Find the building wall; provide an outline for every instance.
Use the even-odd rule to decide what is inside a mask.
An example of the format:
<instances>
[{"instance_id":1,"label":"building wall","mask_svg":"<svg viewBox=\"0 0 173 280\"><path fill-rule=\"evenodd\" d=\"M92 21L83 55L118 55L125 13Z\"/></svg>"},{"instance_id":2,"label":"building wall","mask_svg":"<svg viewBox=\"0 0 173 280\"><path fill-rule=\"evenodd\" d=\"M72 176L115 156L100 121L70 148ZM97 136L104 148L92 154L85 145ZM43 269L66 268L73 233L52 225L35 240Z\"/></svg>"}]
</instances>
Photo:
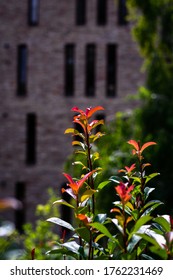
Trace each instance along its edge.
<instances>
[{"instance_id":1,"label":"building wall","mask_svg":"<svg viewBox=\"0 0 173 280\"><path fill-rule=\"evenodd\" d=\"M25 199L26 213L26 221L33 221L36 203L45 203L47 196L47 187L53 187L58 192L64 179L62 175L64 162L71 151L70 137L64 134L65 128L72 126L72 117L71 108L77 106L83 109L87 107L100 105L104 107L107 121L111 120L117 111L131 109L135 104L126 100L125 96L136 93L138 87L144 83L144 74L140 72L142 61L138 53L137 47L131 37L131 24L121 26L117 25L117 1L108 0L108 18L106 26L98 26L96 22L96 0L87 0L87 23L83 26L77 26L75 22L75 0L49 0L40 0L39 11L39 24L35 26L28 26L28 0L16 0L14 1L1 1L0 6L1 11L0 24L1 47L0 52L0 67L1 71L0 80L1 106L0 123L0 197L7 196L15 196L15 186L17 182L24 182L26 189ZM107 98L105 92L106 82L106 48L109 43L117 44L117 97ZM96 47L96 93L94 97L85 97L85 48L88 43L94 43ZM64 95L64 46L70 43L75 44L75 94L71 98ZM27 66L27 96L17 96L17 53L19 44L26 44L28 49ZM26 118L28 113L34 113L36 117L36 145L37 159L34 165L26 165ZM9 219L14 219L14 211L10 211L6 214Z\"/></svg>"}]
</instances>

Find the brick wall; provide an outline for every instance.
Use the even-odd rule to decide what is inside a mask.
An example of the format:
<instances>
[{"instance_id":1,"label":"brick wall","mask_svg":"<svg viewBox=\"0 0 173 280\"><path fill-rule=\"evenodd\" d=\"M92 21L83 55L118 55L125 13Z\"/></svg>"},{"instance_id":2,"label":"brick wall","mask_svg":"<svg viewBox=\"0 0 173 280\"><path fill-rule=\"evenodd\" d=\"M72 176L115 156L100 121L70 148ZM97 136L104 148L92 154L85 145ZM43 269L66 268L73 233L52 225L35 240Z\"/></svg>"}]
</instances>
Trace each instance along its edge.
<instances>
[{"instance_id":1,"label":"brick wall","mask_svg":"<svg viewBox=\"0 0 173 280\"><path fill-rule=\"evenodd\" d=\"M124 99L129 94L134 94L139 86L144 83L144 75L140 72L142 61L138 53L137 48L131 37L131 28L130 24L122 26L117 25L117 8L116 1L108 0L108 18L106 26L97 26L96 21L96 0L87 0L87 23L83 26L75 26L75 1L65 0L40 0L39 17L39 24L35 26L28 26L28 0L16 0L14 1L4 1L0 5L1 14L0 19L0 34L1 38L0 61L1 74L0 79L1 105L0 126L0 196L15 196L15 183L24 182L26 186L25 200L26 204L26 221L34 221L34 210L37 203L45 203L47 196L47 187L53 187L57 192L64 180L62 175L63 165L68 155L72 150L69 137L64 134L64 130L71 126L72 116L70 110L74 105L82 108L100 105L104 107L107 121L113 118L115 112L132 108L135 104ZM105 93L106 79L106 46L111 43L117 44L117 97L107 98ZM85 97L85 48L88 43L94 43L96 47L96 93L94 97ZM75 95L71 97L64 96L64 46L69 43L75 44ZM29 166L26 163L26 117L28 113L36 114L37 158L35 165ZM16 95L17 85L17 52L19 44L26 44L28 52L27 63L27 95L22 97ZM5 214L9 219L13 220L14 216L13 210Z\"/></svg>"}]
</instances>

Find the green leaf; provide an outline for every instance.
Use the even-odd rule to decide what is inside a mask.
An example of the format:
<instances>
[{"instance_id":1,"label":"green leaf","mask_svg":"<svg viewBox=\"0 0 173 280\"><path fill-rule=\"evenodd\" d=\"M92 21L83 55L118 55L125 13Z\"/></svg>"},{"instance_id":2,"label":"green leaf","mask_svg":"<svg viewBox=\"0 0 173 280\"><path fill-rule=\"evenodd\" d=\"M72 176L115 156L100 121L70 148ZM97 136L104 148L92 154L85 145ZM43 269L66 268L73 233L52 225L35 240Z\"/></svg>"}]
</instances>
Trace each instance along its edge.
<instances>
[{"instance_id":1,"label":"green leaf","mask_svg":"<svg viewBox=\"0 0 173 280\"><path fill-rule=\"evenodd\" d=\"M74 209L75 207L64 200L63 199L59 199L61 200L58 200L54 202L53 201L53 206L55 204L59 204L67 206Z\"/></svg>"},{"instance_id":2,"label":"green leaf","mask_svg":"<svg viewBox=\"0 0 173 280\"><path fill-rule=\"evenodd\" d=\"M113 220L112 218L112 221L116 226L121 233L123 234L123 229L121 225L119 224L118 219L114 218Z\"/></svg>"},{"instance_id":3,"label":"green leaf","mask_svg":"<svg viewBox=\"0 0 173 280\"><path fill-rule=\"evenodd\" d=\"M137 233L138 230L144 225L152 219L153 218L149 215L145 216L140 217L139 221L138 219L134 227L130 233L128 240L130 240L132 238L133 234Z\"/></svg>"},{"instance_id":4,"label":"green leaf","mask_svg":"<svg viewBox=\"0 0 173 280\"><path fill-rule=\"evenodd\" d=\"M146 234L137 233L137 235L138 235L145 240L152 244L157 248L161 248L160 247L157 241L152 237Z\"/></svg>"},{"instance_id":5,"label":"green leaf","mask_svg":"<svg viewBox=\"0 0 173 280\"><path fill-rule=\"evenodd\" d=\"M157 200L152 200L150 201L146 204L145 205L141 210L140 212L142 213L142 216L148 215L149 214L159 206L163 204L161 201Z\"/></svg>"},{"instance_id":6,"label":"green leaf","mask_svg":"<svg viewBox=\"0 0 173 280\"><path fill-rule=\"evenodd\" d=\"M104 223L107 217L107 214L97 214L94 219L94 222L97 222L102 224L103 223Z\"/></svg>"},{"instance_id":7,"label":"green leaf","mask_svg":"<svg viewBox=\"0 0 173 280\"><path fill-rule=\"evenodd\" d=\"M76 161L72 163L74 164L72 165L80 165L84 168L81 169L87 169L87 167L80 161Z\"/></svg>"},{"instance_id":8,"label":"green leaf","mask_svg":"<svg viewBox=\"0 0 173 280\"><path fill-rule=\"evenodd\" d=\"M100 231L102 233L107 237L111 239L111 240L115 240L115 239L104 225L97 222L93 222L95 223L92 223L89 225L96 229Z\"/></svg>"},{"instance_id":9,"label":"green leaf","mask_svg":"<svg viewBox=\"0 0 173 280\"><path fill-rule=\"evenodd\" d=\"M138 220L139 213L138 209L134 209L131 213L131 214L136 222L137 218Z\"/></svg>"},{"instance_id":10,"label":"green leaf","mask_svg":"<svg viewBox=\"0 0 173 280\"><path fill-rule=\"evenodd\" d=\"M85 152L86 148L85 150L85 144L79 141L72 141L72 145L75 146L76 145L82 147L82 148Z\"/></svg>"},{"instance_id":11,"label":"green leaf","mask_svg":"<svg viewBox=\"0 0 173 280\"><path fill-rule=\"evenodd\" d=\"M109 180L117 184L119 184L121 180L120 177L116 176L111 176Z\"/></svg>"},{"instance_id":12,"label":"green leaf","mask_svg":"<svg viewBox=\"0 0 173 280\"><path fill-rule=\"evenodd\" d=\"M100 190L101 190L111 182L109 181L103 181L105 182L101 182L98 186L97 189Z\"/></svg>"},{"instance_id":13,"label":"green leaf","mask_svg":"<svg viewBox=\"0 0 173 280\"><path fill-rule=\"evenodd\" d=\"M151 174L147 176L146 175L146 179L145 183L147 183L152 179L157 176L161 174L158 173L153 173Z\"/></svg>"},{"instance_id":14,"label":"green leaf","mask_svg":"<svg viewBox=\"0 0 173 280\"><path fill-rule=\"evenodd\" d=\"M63 247L74 253L79 255L79 251L80 245L78 244L74 241L70 241L70 242L63 243L62 246Z\"/></svg>"},{"instance_id":15,"label":"green leaf","mask_svg":"<svg viewBox=\"0 0 173 280\"><path fill-rule=\"evenodd\" d=\"M59 218L54 217L50 217L52 218L47 219L47 221L61 226L66 228L72 231L74 231L75 230L71 224Z\"/></svg>"},{"instance_id":16,"label":"green leaf","mask_svg":"<svg viewBox=\"0 0 173 280\"><path fill-rule=\"evenodd\" d=\"M62 248L53 249L45 253L49 255L56 254L60 254L61 256L65 255L70 256L78 260L78 254L76 254L70 251L65 248L64 248L60 247Z\"/></svg>"},{"instance_id":17,"label":"green leaf","mask_svg":"<svg viewBox=\"0 0 173 280\"><path fill-rule=\"evenodd\" d=\"M145 225L141 226L137 233L138 234L133 234L128 244L127 250L131 253L135 247L142 238L143 237L139 236L139 232L140 233L142 234L146 232L150 226L148 225ZM137 250L140 251L140 249Z\"/></svg>"},{"instance_id":18,"label":"green leaf","mask_svg":"<svg viewBox=\"0 0 173 280\"><path fill-rule=\"evenodd\" d=\"M168 259L168 255L166 249L157 248L156 246L151 246L150 249L151 252L157 255L163 260L167 260Z\"/></svg>"},{"instance_id":19,"label":"green leaf","mask_svg":"<svg viewBox=\"0 0 173 280\"><path fill-rule=\"evenodd\" d=\"M86 190L81 197L81 202L83 202L91 197L96 191L97 190L90 189L88 190Z\"/></svg>"},{"instance_id":20,"label":"green leaf","mask_svg":"<svg viewBox=\"0 0 173 280\"><path fill-rule=\"evenodd\" d=\"M79 227L81 228L76 228L76 231L80 237L84 240L89 243L90 241L90 233L89 229L88 229L85 227Z\"/></svg>"},{"instance_id":21,"label":"green leaf","mask_svg":"<svg viewBox=\"0 0 173 280\"><path fill-rule=\"evenodd\" d=\"M71 133L75 135L79 135L80 134L79 131L73 128L67 128L64 133L65 134Z\"/></svg>"},{"instance_id":22,"label":"green leaf","mask_svg":"<svg viewBox=\"0 0 173 280\"><path fill-rule=\"evenodd\" d=\"M144 192L145 201L149 196L149 194L155 190L155 188L145 187Z\"/></svg>"},{"instance_id":23,"label":"green leaf","mask_svg":"<svg viewBox=\"0 0 173 280\"><path fill-rule=\"evenodd\" d=\"M166 232L172 231L171 230L171 226L169 222L162 216L154 218L154 222L155 222L162 226L163 230Z\"/></svg>"}]
</instances>

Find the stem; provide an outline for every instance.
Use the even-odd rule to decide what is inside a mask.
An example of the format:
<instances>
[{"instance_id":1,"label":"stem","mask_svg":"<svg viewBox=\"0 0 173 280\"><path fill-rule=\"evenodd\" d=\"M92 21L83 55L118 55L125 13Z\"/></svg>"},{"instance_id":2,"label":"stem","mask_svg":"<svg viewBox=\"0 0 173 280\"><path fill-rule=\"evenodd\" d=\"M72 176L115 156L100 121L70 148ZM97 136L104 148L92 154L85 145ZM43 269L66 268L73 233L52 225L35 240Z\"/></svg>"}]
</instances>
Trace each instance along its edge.
<instances>
[{"instance_id":1,"label":"stem","mask_svg":"<svg viewBox=\"0 0 173 280\"><path fill-rule=\"evenodd\" d=\"M92 232L90 228L90 236L89 249L88 259L91 260L93 260L93 255L94 251L93 253L92 240Z\"/></svg>"},{"instance_id":2,"label":"stem","mask_svg":"<svg viewBox=\"0 0 173 280\"><path fill-rule=\"evenodd\" d=\"M124 218L123 229L123 236L124 250L126 254L127 252L127 241L126 226L126 219L125 210L125 206L123 203L123 214Z\"/></svg>"},{"instance_id":3,"label":"stem","mask_svg":"<svg viewBox=\"0 0 173 280\"><path fill-rule=\"evenodd\" d=\"M87 151L88 159L87 157L89 171L92 171L93 169L93 167L91 157L91 150L90 152L91 148L89 138L89 134L86 126L86 141ZM95 202L94 193L92 196L92 211L94 215L95 212ZM91 189L95 189L94 187L94 183L92 175L90 178L89 177Z\"/></svg>"},{"instance_id":4,"label":"stem","mask_svg":"<svg viewBox=\"0 0 173 280\"><path fill-rule=\"evenodd\" d=\"M78 209L79 203L79 198L77 193L76 202L76 209ZM83 246L82 241L82 239L80 235L79 236L79 245L82 247ZM81 255L80 258L81 260ZM79 226L80 228L80 225Z\"/></svg>"},{"instance_id":5,"label":"stem","mask_svg":"<svg viewBox=\"0 0 173 280\"><path fill-rule=\"evenodd\" d=\"M87 129L87 125L86 127L86 141L87 151L87 155L88 167L90 172L93 171L93 167L91 157L91 148L89 138L89 134ZM89 253L88 258L92 260L94 255L94 248L92 246L93 238L91 228L90 230L90 234L89 249ZM92 213L94 216L95 212L95 197L93 193L92 198ZM91 177L89 178L90 184L91 189L95 190L93 178L91 174Z\"/></svg>"}]
</instances>

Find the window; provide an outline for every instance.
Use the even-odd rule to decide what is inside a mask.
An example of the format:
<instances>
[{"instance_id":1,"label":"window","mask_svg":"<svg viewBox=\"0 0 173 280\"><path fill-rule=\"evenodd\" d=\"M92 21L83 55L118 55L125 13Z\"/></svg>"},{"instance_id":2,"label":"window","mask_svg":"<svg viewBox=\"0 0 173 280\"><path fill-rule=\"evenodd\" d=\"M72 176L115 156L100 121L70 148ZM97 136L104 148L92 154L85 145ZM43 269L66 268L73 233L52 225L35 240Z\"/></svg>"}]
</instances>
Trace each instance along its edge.
<instances>
[{"instance_id":1,"label":"window","mask_svg":"<svg viewBox=\"0 0 173 280\"><path fill-rule=\"evenodd\" d=\"M68 96L73 96L74 94L74 89L75 69L75 60L74 62L75 57L74 57L75 55L74 50L75 52L75 48L74 44L67 44L65 47L65 95Z\"/></svg>"},{"instance_id":2,"label":"window","mask_svg":"<svg viewBox=\"0 0 173 280\"><path fill-rule=\"evenodd\" d=\"M86 65L85 69L86 81L86 86L85 88L86 96L91 97L95 95L95 68L96 52L96 48L95 44L88 44L86 47Z\"/></svg>"},{"instance_id":3,"label":"window","mask_svg":"<svg viewBox=\"0 0 173 280\"><path fill-rule=\"evenodd\" d=\"M85 25L86 21L86 0L76 0L76 25Z\"/></svg>"},{"instance_id":4,"label":"window","mask_svg":"<svg viewBox=\"0 0 173 280\"><path fill-rule=\"evenodd\" d=\"M21 209L19 209L15 210L15 225L17 230L21 233L23 232L23 226L25 223L25 191L26 193L25 187L25 183L23 182L17 182L15 186L15 198L20 201L22 205L21 204Z\"/></svg>"},{"instance_id":5,"label":"window","mask_svg":"<svg viewBox=\"0 0 173 280\"><path fill-rule=\"evenodd\" d=\"M28 23L30 26L34 26L38 25L39 19L39 0L28 0Z\"/></svg>"},{"instance_id":6,"label":"window","mask_svg":"<svg viewBox=\"0 0 173 280\"><path fill-rule=\"evenodd\" d=\"M117 58L117 45L115 44L108 44L107 47L107 67L106 71L107 81L106 92L108 97L112 97L116 95L116 76Z\"/></svg>"},{"instance_id":7,"label":"window","mask_svg":"<svg viewBox=\"0 0 173 280\"><path fill-rule=\"evenodd\" d=\"M119 0L118 5L118 24L121 25L126 25L128 23L126 18L127 14L127 11L126 0Z\"/></svg>"},{"instance_id":8,"label":"window","mask_svg":"<svg viewBox=\"0 0 173 280\"><path fill-rule=\"evenodd\" d=\"M18 46L18 50L17 67L17 95L20 96L24 96L26 95L27 87L27 55L28 57L27 50L27 46L24 44L22 44Z\"/></svg>"},{"instance_id":9,"label":"window","mask_svg":"<svg viewBox=\"0 0 173 280\"><path fill-rule=\"evenodd\" d=\"M97 24L100 25L105 25L107 21L107 0L97 0Z\"/></svg>"},{"instance_id":10,"label":"window","mask_svg":"<svg viewBox=\"0 0 173 280\"><path fill-rule=\"evenodd\" d=\"M26 163L30 165L32 165L36 163L36 115L33 113L29 113L27 114L26 127Z\"/></svg>"}]
</instances>

